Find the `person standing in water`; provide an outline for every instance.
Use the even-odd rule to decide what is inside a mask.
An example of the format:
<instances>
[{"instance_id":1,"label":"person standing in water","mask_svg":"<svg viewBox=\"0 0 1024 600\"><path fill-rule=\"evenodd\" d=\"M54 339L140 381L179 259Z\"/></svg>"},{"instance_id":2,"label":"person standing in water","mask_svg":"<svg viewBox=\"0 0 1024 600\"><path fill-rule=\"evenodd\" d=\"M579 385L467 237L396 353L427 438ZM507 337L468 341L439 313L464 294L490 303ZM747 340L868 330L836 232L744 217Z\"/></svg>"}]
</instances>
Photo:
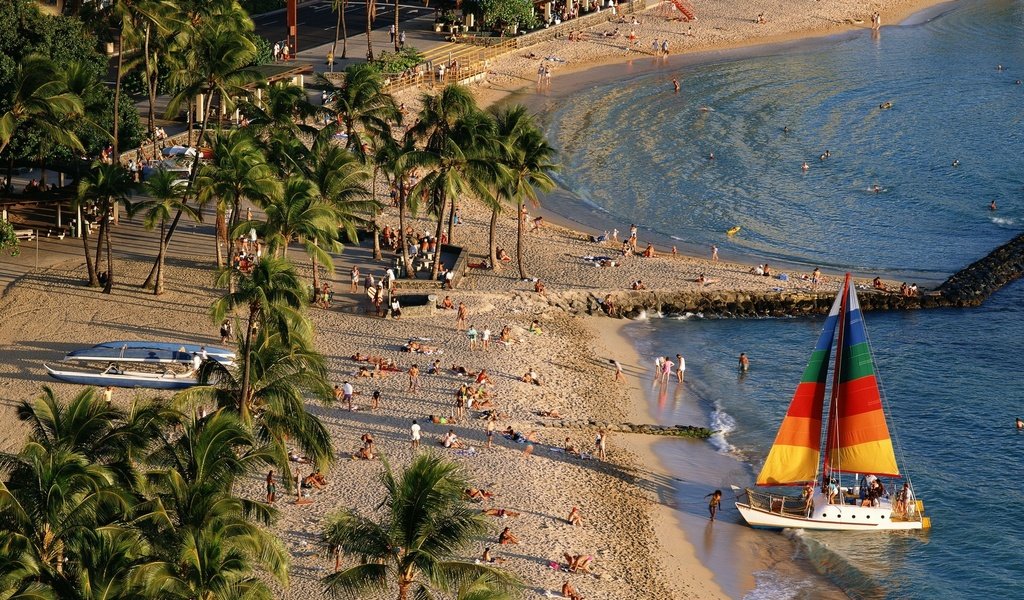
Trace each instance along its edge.
<instances>
[{"instance_id":1,"label":"person standing in water","mask_svg":"<svg viewBox=\"0 0 1024 600\"><path fill-rule=\"evenodd\" d=\"M680 90L680 84L677 78L673 78L672 81L674 88L675 93L678 93Z\"/></svg>"},{"instance_id":2,"label":"person standing in water","mask_svg":"<svg viewBox=\"0 0 1024 600\"><path fill-rule=\"evenodd\" d=\"M741 372L747 372L749 369L749 360L747 356L744 352L741 352L739 356L738 365Z\"/></svg>"},{"instance_id":3,"label":"person standing in water","mask_svg":"<svg viewBox=\"0 0 1024 600\"><path fill-rule=\"evenodd\" d=\"M722 494L721 490L715 490L714 492L705 496L705 498L710 498L708 505L710 516L710 520L714 521L721 504Z\"/></svg>"}]
</instances>

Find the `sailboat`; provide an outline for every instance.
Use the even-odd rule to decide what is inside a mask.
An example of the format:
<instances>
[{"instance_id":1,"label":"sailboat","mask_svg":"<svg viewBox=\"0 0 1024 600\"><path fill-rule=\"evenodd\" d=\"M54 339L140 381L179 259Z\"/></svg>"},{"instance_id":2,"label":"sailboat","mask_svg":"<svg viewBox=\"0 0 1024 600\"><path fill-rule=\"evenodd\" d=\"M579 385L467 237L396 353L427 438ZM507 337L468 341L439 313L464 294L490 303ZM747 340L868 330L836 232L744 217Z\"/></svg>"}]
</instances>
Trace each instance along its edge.
<instances>
[{"instance_id":1,"label":"sailboat","mask_svg":"<svg viewBox=\"0 0 1024 600\"><path fill-rule=\"evenodd\" d=\"M909 477L901 475L886 415L855 287L848 273L833 304L820 336L756 483L758 487L803 486L803 494L786 494L747 488L745 501L735 504L748 525L759 528L793 528L823 530L912 530L930 528L930 519L924 515L923 502L916 499ZM836 337L834 367L826 414L825 406L830 354ZM873 480L882 485L868 494L868 482ZM859 485L843 486L843 477L850 478Z\"/></svg>"}]
</instances>

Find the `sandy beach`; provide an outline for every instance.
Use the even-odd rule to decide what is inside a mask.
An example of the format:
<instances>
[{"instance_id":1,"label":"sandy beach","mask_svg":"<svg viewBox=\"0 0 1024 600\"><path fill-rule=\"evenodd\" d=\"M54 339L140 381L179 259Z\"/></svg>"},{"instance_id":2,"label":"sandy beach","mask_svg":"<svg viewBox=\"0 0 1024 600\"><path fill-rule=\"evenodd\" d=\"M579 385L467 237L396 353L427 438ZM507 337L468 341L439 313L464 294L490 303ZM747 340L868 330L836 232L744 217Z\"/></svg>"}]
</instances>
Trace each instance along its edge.
<instances>
[{"instance_id":1,"label":"sandy beach","mask_svg":"<svg viewBox=\"0 0 1024 600\"><path fill-rule=\"evenodd\" d=\"M585 257L616 256L622 242L593 242L590 235L550 223L527 234L526 270L547 287L541 295L506 262L499 271L472 269L451 298L468 306L470 324L494 334L509 325L513 343L470 351L465 333L456 328L454 311L439 310L430 317L384 319L368 314L364 293L349 293L347 273L352 264L342 252L332 284L339 299L331 309L310 309L319 348L328 361L332 383L352 382L356 391L356 411L337 404L312 408L329 429L338 459L311 505L297 506L282 499L274 531L292 554L291 585L280 597L324 598L319 580L334 568L316 543L325 516L347 507L371 515L379 503L381 462L351 459L364 433L372 433L380 453L397 469L412 460L408 429L415 418L423 427L425 446L463 464L478 486L496 495L480 508L504 508L520 516L494 520L491 535L476 542L475 557L488 547L526 584L526 599L555 594L567 578L589 600L740 597L754 587L753 572L773 568L772 548L757 548L746 528L722 522L705 529L703 508L677 510L679 490L700 495L714 465L703 459L715 451L702 442L612 432L607 461L591 457L597 427L570 430L550 427L540 411L557 411L562 417L608 423L652 423L645 388L650 382L648 358L637 355L622 320L580 315L562 305L559 293L582 291L599 298L629 289L639 279L651 290L715 289L753 291L813 289L805 273L794 273L787 283L750 272L758 257L735 262L671 253L671 248L659 247L655 258L617 258L617 267L599 267ZM208 308L220 292L213 288L209 236L202 228L178 240L172 248L166 295L156 298L134 286L146 276L150 258L122 244L118 263L120 282L110 297L82 285L81 244L69 238L50 266L14 279L0 295L0 419L7 425L0 449L15 452L28 433L14 412L20 402L34 398L45 383L69 398L77 388L46 379L41 363L56 361L72 349L119 338L216 345L219 339ZM871 11L880 10L884 26L936 2L925 0L874 3L861 0L815 1L695 1L698 20L691 24L669 21L660 6L638 15L639 50L648 53L652 39L669 39L672 54L779 42L866 27ZM552 41L494 61L487 83L473 88L484 105L533 83L539 56L559 56L555 77L638 55L626 50L624 33L633 25L608 23L589 32L585 42ZM534 439L532 455L523 445L496 435L493 448L485 448L484 421L476 410L456 422L431 424L430 418L454 415L454 392L470 379L453 372L452 366L488 371L499 431L509 427ZM486 255L488 211L465 201L453 242L472 248L474 264ZM677 481L659 458L658 444L693 444L693 476ZM358 377L357 352L393 359L402 370L378 379ZM568 574L560 567L565 553L595 556L595 575ZM498 246L514 254L516 233L514 213L499 218ZM403 352L401 346L415 337L442 351L428 355ZM444 449L436 440L450 428L465 442L465 450ZM410 392L406 370L415 363L422 371L420 391ZM521 543L498 547L497 533L510 526ZM123 407L143 393L118 389L113 400ZM253 500L262 497L262 480L251 478L245 491ZM572 526L564 520L574 505L583 513L583 526ZM610 358L623 364L627 383L616 383ZM537 371L542 385L525 384L521 378L530 369ZM397 210L388 208L381 223L397 227ZM718 539L716 555L694 535ZM141 234L141 227L128 222L119 235ZM723 554L731 558L727 567L707 568ZM381 391L380 407L369 410L372 391ZM567 438L586 458L564 452ZM822 597L842 597L840 590L822 589ZM629 223L620 224L619 241L628 236ZM1 257L1 265L30 259ZM412 226L422 229L431 225L420 217ZM527 331L536 319L544 333ZM600 35L619 27L620 37ZM755 23L758 13L766 13L766 23ZM403 99L414 109L414 92ZM426 372L438 360L438 373ZM308 264L299 269L308 278Z\"/></svg>"}]
</instances>

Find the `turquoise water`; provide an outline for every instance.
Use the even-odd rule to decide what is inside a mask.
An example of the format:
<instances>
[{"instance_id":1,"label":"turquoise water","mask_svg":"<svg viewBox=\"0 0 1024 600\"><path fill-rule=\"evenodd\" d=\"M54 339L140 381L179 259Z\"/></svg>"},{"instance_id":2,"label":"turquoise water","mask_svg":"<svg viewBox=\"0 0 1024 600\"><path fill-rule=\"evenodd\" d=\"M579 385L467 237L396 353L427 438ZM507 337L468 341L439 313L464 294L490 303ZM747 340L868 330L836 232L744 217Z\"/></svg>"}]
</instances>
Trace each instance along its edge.
<instances>
[{"instance_id":1,"label":"turquoise water","mask_svg":"<svg viewBox=\"0 0 1024 600\"><path fill-rule=\"evenodd\" d=\"M826 267L865 269L933 282L1013 236L1024 222L1024 86L1013 83L1024 78L1024 7L1018 0L963 3L932 21L916 26L884 28L876 40L866 31L765 56L671 68L594 86L565 99L549 114L550 130L565 164L561 182L586 205L597 207L611 224L624 231L630 222L642 224L641 237L688 247L720 246L723 254ZM683 91L673 94L670 78L679 76ZM737 224L743 229L730 238L723 232ZM986 206L995 198L1000 208L993 214ZM893 103L889 111L878 108L884 101ZM832 158L818 160L827 149Z\"/></svg>"},{"instance_id":2,"label":"turquoise water","mask_svg":"<svg viewBox=\"0 0 1024 600\"><path fill-rule=\"evenodd\" d=\"M591 87L561 100L549 116L549 128L567 166L560 179L577 197L557 202L598 216L595 228L641 224L641 236L692 249L717 244L725 255L887 274L910 281L936 282L1019 233L1024 221L1024 87L1014 82L1024 78L1024 1L995 0L958 3L934 19L917 25L884 28L877 39L865 32L758 56L674 66ZM854 598L1017 597L1024 556L1024 488L1021 484L1024 436L1013 429L1014 416L1024 416L1018 359L1024 334L1024 284L1016 282L978 309L866 315L876 361L907 462L906 468L934 523L930 533L886 534L817 533L792 536L799 556ZM634 328L643 356L683 353L688 366L685 394L652 395L652 410L667 423L697 404L709 424L725 433L712 442L718 451L740 459L749 485L767 452L820 329L820 319L739 320L653 319ZM776 584L769 593L759 588L755 597L814 596L813 591L794 592ZM753 367L745 378L734 367L740 351L749 353ZM684 91L673 95L669 81L677 75ZM724 230L741 225L741 234L726 239ZM781 534L758 532L768 544ZM734 508L724 518L740 519ZM832 158L818 160L827 148Z\"/></svg>"}]
</instances>

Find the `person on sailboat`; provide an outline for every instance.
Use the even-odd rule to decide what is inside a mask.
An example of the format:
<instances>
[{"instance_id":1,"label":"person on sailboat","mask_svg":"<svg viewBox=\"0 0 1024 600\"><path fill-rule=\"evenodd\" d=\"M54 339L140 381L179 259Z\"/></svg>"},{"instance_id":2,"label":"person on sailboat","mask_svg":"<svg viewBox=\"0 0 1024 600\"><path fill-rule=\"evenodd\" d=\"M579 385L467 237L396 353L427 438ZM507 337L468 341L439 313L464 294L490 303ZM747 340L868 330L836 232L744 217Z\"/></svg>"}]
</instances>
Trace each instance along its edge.
<instances>
[{"instance_id":1,"label":"person on sailboat","mask_svg":"<svg viewBox=\"0 0 1024 600\"><path fill-rule=\"evenodd\" d=\"M834 479L830 479L825 490L827 498L828 504L836 504L839 493L839 489L837 480L833 478Z\"/></svg>"},{"instance_id":2,"label":"person on sailboat","mask_svg":"<svg viewBox=\"0 0 1024 600\"><path fill-rule=\"evenodd\" d=\"M909 515L909 508L913 501L913 493L910 488L909 483L905 482L903 486L896 496L896 501L894 505L894 509L897 514L905 517Z\"/></svg>"},{"instance_id":3,"label":"person on sailboat","mask_svg":"<svg viewBox=\"0 0 1024 600\"><path fill-rule=\"evenodd\" d=\"M806 509L806 514L809 516L813 511L814 501L813 503L814 491L813 484L810 482L806 482L804 486L801 495L803 501L804 501Z\"/></svg>"}]
</instances>

